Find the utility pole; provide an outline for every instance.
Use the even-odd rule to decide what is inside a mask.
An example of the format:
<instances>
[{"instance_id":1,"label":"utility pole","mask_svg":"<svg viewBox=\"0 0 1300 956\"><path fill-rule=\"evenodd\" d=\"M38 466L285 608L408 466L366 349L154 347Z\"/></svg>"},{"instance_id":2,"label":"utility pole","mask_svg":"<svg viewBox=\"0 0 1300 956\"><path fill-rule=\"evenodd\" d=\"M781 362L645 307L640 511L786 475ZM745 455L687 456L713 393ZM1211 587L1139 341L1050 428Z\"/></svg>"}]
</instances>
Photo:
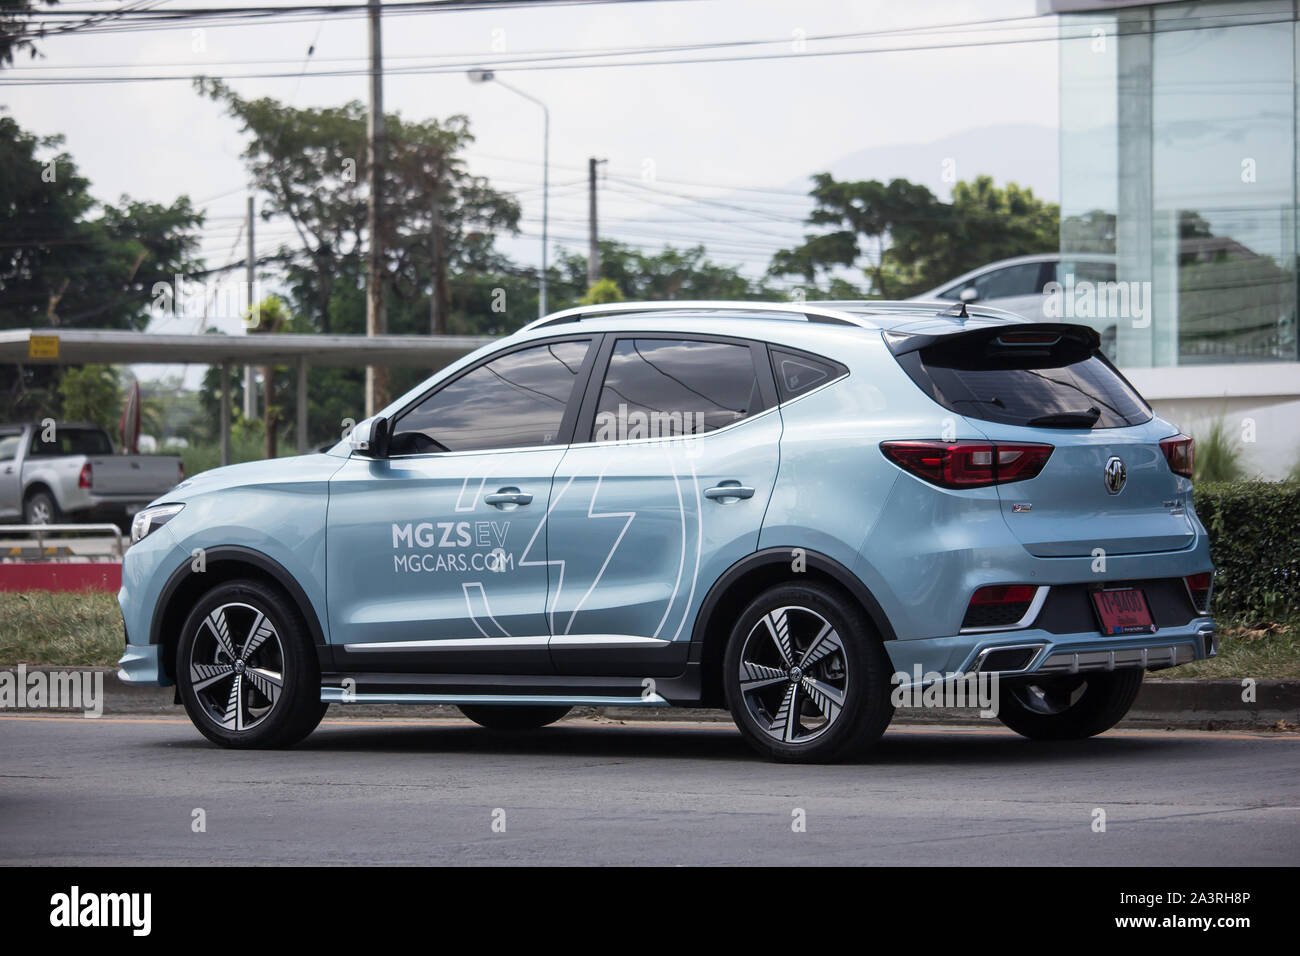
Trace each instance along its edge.
<instances>
[{"instance_id":1,"label":"utility pole","mask_svg":"<svg viewBox=\"0 0 1300 956\"><path fill-rule=\"evenodd\" d=\"M446 334L446 318L441 307L441 297L443 280L442 257L442 164L438 156L433 165L433 176L431 206L430 253L431 271L431 293L430 326L431 334L435 335Z\"/></svg>"},{"instance_id":2,"label":"utility pole","mask_svg":"<svg viewBox=\"0 0 1300 956\"><path fill-rule=\"evenodd\" d=\"M250 314L254 314L257 307L255 281L256 266L255 259L254 228L255 215L254 198L250 193L247 202L247 231L246 276ZM247 364L244 368L243 397L243 416L246 421L254 419L257 414L257 399L256 395L254 367Z\"/></svg>"},{"instance_id":3,"label":"utility pole","mask_svg":"<svg viewBox=\"0 0 1300 956\"><path fill-rule=\"evenodd\" d=\"M597 197L597 166L605 160L598 160L593 157L589 159L589 245L588 268L588 289L600 280L601 267L598 240Z\"/></svg>"},{"instance_id":4,"label":"utility pole","mask_svg":"<svg viewBox=\"0 0 1300 956\"><path fill-rule=\"evenodd\" d=\"M366 294L367 302L367 336L374 336L387 332L384 295L382 218L383 142L385 131L382 90L381 0L368 0L370 55L370 106L368 120L368 167L369 189L367 224L369 239ZM386 367L366 366L365 416L369 417L388 402L388 377Z\"/></svg>"}]
</instances>

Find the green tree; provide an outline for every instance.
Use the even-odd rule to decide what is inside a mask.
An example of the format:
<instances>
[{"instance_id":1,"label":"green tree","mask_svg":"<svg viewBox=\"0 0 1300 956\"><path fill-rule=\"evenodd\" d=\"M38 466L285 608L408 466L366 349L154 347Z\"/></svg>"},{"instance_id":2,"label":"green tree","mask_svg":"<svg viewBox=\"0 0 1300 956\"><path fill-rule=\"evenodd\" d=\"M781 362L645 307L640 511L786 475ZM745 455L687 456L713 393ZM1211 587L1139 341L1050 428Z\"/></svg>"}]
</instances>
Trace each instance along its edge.
<instances>
[{"instance_id":1,"label":"green tree","mask_svg":"<svg viewBox=\"0 0 1300 956\"><path fill-rule=\"evenodd\" d=\"M27 50L33 59L39 55L32 39L30 23L38 5L34 0L0 0L0 67L12 65L16 52ZM47 6L57 5L58 0L40 0L41 4Z\"/></svg>"},{"instance_id":2,"label":"green tree","mask_svg":"<svg viewBox=\"0 0 1300 956\"><path fill-rule=\"evenodd\" d=\"M159 286L173 287L175 276L199 273L196 230L203 219L183 196L170 205L135 201L123 196L117 205L96 203L72 158L61 149L62 137L38 137L22 129L12 118L0 114L0 236L0 328L42 328L62 326L142 330L149 320ZM60 372L57 366L10 365L0 368L0 417L21 419L47 414L55 399Z\"/></svg>"},{"instance_id":3,"label":"green tree","mask_svg":"<svg viewBox=\"0 0 1300 956\"><path fill-rule=\"evenodd\" d=\"M827 227L827 231L807 235L799 246L778 251L772 259L770 275L799 275L810 283L838 268L858 266L865 257L867 264L861 267L873 295L886 298L907 298L990 261L1059 247L1059 206L1038 200L1031 191L1012 183L999 190L988 175L954 185L952 202L944 204L925 187L904 180L841 182L824 172L813 177L811 195L817 203L808 220L810 225Z\"/></svg>"},{"instance_id":4,"label":"green tree","mask_svg":"<svg viewBox=\"0 0 1300 956\"><path fill-rule=\"evenodd\" d=\"M64 421L93 423L104 428L115 435L123 408L123 393L118 373L113 367L93 364L65 370L57 389L61 405L61 416Z\"/></svg>"},{"instance_id":5,"label":"green tree","mask_svg":"<svg viewBox=\"0 0 1300 956\"><path fill-rule=\"evenodd\" d=\"M338 107L297 109L270 98L244 99L219 80L201 78L195 82L200 92L223 104L250 138L243 155L258 189L263 193L262 218L285 217L294 225L300 244L283 248L289 285L298 301L309 308L315 328L324 333L362 330L337 324L343 319L351 326L364 321L364 310L339 317L334 310L336 283L358 283L366 245L367 189L366 108L356 100ZM423 301L419 309L390 309L389 328L393 333L445 332L454 309L453 277L499 270L509 265L493 248L496 234L517 231L520 211L516 200L493 189L487 179L469 174L461 153L473 140L467 117L455 114L444 120L408 121L393 113L385 117L384 162L384 200L380 218L386 256L386 273L397 303ZM429 297L438 298L439 328L431 328Z\"/></svg>"},{"instance_id":6,"label":"green tree","mask_svg":"<svg viewBox=\"0 0 1300 956\"><path fill-rule=\"evenodd\" d=\"M625 297L614 280L607 278L601 278L592 284L580 300L581 305L595 305L625 301Z\"/></svg>"},{"instance_id":7,"label":"green tree","mask_svg":"<svg viewBox=\"0 0 1300 956\"><path fill-rule=\"evenodd\" d=\"M659 252L644 252L616 241L600 240L600 249L602 281L611 281L626 300L688 299L731 299L735 300L781 298L781 293L747 277L736 267L712 262L703 245L680 249L667 245ZM561 251L551 282L556 307L578 304L587 291L587 256Z\"/></svg>"}]
</instances>

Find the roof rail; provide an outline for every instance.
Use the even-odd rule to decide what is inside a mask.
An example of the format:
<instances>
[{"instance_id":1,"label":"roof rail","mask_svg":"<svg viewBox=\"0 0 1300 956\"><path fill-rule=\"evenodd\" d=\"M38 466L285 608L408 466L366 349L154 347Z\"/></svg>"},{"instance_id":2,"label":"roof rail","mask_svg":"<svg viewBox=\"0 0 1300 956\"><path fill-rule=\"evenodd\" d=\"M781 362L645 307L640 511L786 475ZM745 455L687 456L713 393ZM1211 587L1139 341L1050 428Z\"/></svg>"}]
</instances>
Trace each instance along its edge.
<instances>
[{"instance_id":1,"label":"roof rail","mask_svg":"<svg viewBox=\"0 0 1300 956\"><path fill-rule=\"evenodd\" d=\"M748 314L760 317L852 326L874 329L879 327L864 317L841 310L828 303L707 300L672 300L659 302L625 302L575 307L545 316L527 324L518 331L522 332L563 323L608 316L639 313L670 312L699 312L703 311Z\"/></svg>"}]
</instances>

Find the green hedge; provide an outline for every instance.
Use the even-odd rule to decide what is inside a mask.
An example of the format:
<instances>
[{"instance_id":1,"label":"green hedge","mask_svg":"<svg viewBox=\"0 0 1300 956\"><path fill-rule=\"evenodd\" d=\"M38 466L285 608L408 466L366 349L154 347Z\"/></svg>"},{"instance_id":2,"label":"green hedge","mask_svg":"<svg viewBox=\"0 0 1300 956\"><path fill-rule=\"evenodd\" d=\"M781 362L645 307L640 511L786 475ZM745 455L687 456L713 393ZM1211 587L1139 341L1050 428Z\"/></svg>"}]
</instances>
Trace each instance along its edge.
<instances>
[{"instance_id":1,"label":"green hedge","mask_svg":"<svg viewBox=\"0 0 1300 956\"><path fill-rule=\"evenodd\" d=\"M1239 481L1201 483L1194 488L1194 506L1209 534L1211 555L1218 574L1215 584L1214 609L1216 613L1243 613L1259 619L1280 620L1300 614L1300 482Z\"/></svg>"}]
</instances>

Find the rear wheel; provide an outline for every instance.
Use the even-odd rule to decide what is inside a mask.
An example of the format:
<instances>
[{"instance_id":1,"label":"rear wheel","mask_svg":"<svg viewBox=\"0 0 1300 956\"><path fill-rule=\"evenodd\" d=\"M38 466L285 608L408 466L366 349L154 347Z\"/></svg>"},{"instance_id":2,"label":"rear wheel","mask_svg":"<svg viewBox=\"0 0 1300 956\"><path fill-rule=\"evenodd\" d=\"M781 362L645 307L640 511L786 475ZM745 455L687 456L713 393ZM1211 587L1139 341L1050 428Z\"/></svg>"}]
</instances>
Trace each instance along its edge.
<instances>
[{"instance_id":1,"label":"rear wheel","mask_svg":"<svg viewBox=\"0 0 1300 956\"><path fill-rule=\"evenodd\" d=\"M290 746L305 738L319 723L328 706L320 701L320 675L315 649L290 601L279 592L259 582L241 579L216 586L199 601L185 623L176 658L176 676L182 702L195 726L214 743L233 748L270 748Z\"/></svg>"},{"instance_id":2,"label":"rear wheel","mask_svg":"<svg viewBox=\"0 0 1300 956\"><path fill-rule=\"evenodd\" d=\"M1002 683L999 689L999 718L1007 727L1028 738L1046 740L1082 739L1099 734L1113 727L1128 713L1140 690L1144 674L1139 668Z\"/></svg>"},{"instance_id":3,"label":"rear wheel","mask_svg":"<svg viewBox=\"0 0 1300 956\"><path fill-rule=\"evenodd\" d=\"M890 695L890 663L874 628L861 609L832 589L813 584L776 586L761 594L743 613L733 629L724 660L724 688L733 719L750 745L770 759L795 762L826 762L845 759L864 751L881 736L894 715Z\"/></svg>"},{"instance_id":4,"label":"rear wheel","mask_svg":"<svg viewBox=\"0 0 1300 956\"><path fill-rule=\"evenodd\" d=\"M57 503L48 491L38 490L28 495L24 503L24 519L26 524L38 524L42 525L56 523L59 519L59 509Z\"/></svg>"},{"instance_id":5,"label":"rear wheel","mask_svg":"<svg viewBox=\"0 0 1300 956\"><path fill-rule=\"evenodd\" d=\"M510 731L536 729L553 723L563 718L572 708L566 706L543 706L521 705L498 706L488 705L462 705L458 707L467 718L488 729Z\"/></svg>"}]
</instances>

